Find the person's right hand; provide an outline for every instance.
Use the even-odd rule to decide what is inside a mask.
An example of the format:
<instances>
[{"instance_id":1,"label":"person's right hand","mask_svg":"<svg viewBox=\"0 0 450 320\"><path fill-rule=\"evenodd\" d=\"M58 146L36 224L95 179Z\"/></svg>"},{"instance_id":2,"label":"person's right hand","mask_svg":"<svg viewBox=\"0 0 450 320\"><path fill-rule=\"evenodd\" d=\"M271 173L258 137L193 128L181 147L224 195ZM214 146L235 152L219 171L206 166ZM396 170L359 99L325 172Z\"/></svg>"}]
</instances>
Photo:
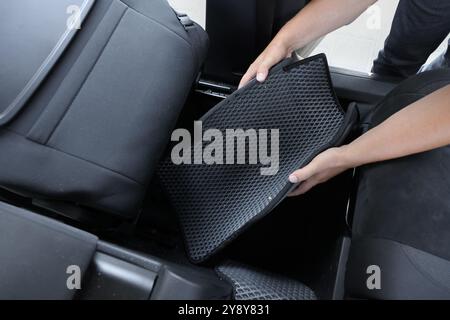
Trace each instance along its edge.
<instances>
[{"instance_id":1,"label":"person's right hand","mask_svg":"<svg viewBox=\"0 0 450 320\"><path fill-rule=\"evenodd\" d=\"M247 71L242 78L238 88L245 86L252 78L256 77L257 81L262 82L267 78L270 68L282 60L291 56L292 52L288 47L273 40L269 45L260 55L250 66Z\"/></svg>"},{"instance_id":2,"label":"person's right hand","mask_svg":"<svg viewBox=\"0 0 450 320\"><path fill-rule=\"evenodd\" d=\"M288 196L291 197L304 194L317 185L325 182L343 172L353 167L351 160L354 160L348 154L348 146L343 146L338 148L331 148L323 152L317 156L306 166L292 173L289 177L289 181L294 184L300 184L297 189L293 190Z\"/></svg>"}]
</instances>

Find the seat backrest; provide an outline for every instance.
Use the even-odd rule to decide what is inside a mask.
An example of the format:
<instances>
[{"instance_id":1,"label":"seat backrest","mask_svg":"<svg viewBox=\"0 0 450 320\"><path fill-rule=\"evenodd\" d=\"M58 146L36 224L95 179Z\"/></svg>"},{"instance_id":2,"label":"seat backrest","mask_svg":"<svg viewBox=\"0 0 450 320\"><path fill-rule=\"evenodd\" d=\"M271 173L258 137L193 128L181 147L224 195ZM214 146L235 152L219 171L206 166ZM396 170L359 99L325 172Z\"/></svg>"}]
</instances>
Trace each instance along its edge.
<instances>
[{"instance_id":1,"label":"seat backrest","mask_svg":"<svg viewBox=\"0 0 450 320\"><path fill-rule=\"evenodd\" d=\"M194 23L185 26L165 0L96 0L91 3L92 7L78 30L65 44L65 49L49 67L48 71L18 112L12 115L0 128L0 186L36 199L55 200L74 203L127 217L134 217L138 211L148 182L169 139L172 129L190 91L206 52L207 42L206 33ZM51 23L40 31L44 40L48 33L53 34ZM54 23L67 32L65 19L60 18ZM42 46L31 46L27 55L33 56ZM14 13L16 1L5 0ZM60 0L45 0L48 7ZM54 12L42 9L44 13L53 17ZM0 16L8 15L10 10L0 11ZM61 11L66 16L65 7L57 6ZM9 23L20 24L20 20ZM32 32L25 29L20 32Z\"/></svg>"}]
</instances>

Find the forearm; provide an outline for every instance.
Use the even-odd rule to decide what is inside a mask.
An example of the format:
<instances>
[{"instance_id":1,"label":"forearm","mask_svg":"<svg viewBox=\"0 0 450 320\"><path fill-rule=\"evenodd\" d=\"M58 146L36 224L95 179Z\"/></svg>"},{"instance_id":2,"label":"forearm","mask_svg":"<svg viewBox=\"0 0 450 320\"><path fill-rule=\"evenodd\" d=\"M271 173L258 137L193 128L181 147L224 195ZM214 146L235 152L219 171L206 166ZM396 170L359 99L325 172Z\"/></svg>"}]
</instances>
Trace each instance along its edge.
<instances>
[{"instance_id":1,"label":"forearm","mask_svg":"<svg viewBox=\"0 0 450 320\"><path fill-rule=\"evenodd\" d=\"M275 38L273 42L287 47L290 52L303 47L309 43L329 33L330 32L351 22L364 12L369 6L376 2L376 0L313 0L282 28Z\"/></svg>"},{"instance_id":2,"label":"forearm","mask_svg":"<svg viewBox=\"0 0 450 320\"><path fill-rule=\"evenodd\" d=\"M350 144L341 148L343 153L342 158L346 167L356 167L365 164L387 160L427 151L450 144L450 85L449 85L414 103L398 112L376 127L370 130L366 133Z\"/></svg>"}]
</instances>

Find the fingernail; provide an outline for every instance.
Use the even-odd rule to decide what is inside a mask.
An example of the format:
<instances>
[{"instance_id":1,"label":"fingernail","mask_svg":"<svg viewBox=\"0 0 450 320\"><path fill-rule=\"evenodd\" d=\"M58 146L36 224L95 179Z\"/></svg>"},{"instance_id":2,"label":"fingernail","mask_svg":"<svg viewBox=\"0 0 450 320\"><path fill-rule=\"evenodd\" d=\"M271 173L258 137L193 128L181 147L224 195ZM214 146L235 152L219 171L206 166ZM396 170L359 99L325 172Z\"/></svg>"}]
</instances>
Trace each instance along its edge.
<instances>
[{"instance_id":1,"label":"fingernail","mask_svg":"<svg viewBox=\"0 0 450 320\"><path fill-rule=\"evenodd\" d=\"M289 177L289 181L294 184L298 183L299 182L297 177L294 175L290 175Z\"/></svg>"},{"instance_id":2,"label":"fingernail","mask_svg":"<svg viewBox=\"0 0 450 320\"><path fill-rule=\"evenodd\" d=\"M258 73L256 77L257 81L259 82L263 82L265 79L265 75L262 73Z\"/></svg>"}]
</instances>

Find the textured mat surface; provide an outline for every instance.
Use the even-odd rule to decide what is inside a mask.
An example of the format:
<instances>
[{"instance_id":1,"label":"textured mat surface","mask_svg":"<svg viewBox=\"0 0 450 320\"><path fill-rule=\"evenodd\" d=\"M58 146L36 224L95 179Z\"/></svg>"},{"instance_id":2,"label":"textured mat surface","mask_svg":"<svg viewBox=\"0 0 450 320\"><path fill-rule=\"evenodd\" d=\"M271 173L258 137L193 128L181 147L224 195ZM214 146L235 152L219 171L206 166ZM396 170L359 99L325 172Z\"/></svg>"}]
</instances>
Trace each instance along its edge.
<instances>
[{"instance_id":1,"label":"textured mat surface","mask_svg":"<svg viewBox=\"0 0 450 320\"><path fill-rule=\"evenodd\" d=\"M231 283L234 289L234 300L315 300L317 299L314 293L310 288L295 280L264 271L258 270L236 262L227 262L215 269L220 277Z\"/></svg>"},{"instance_id":2,"label":"textured mat surface","mask_svg":"<svg viewBox=\"0 0 450 320\"><path fill-rule=\"evenodd\" d=\"M258 147L249 143L246 149L247 164L221 165L191 164L174 165L169 157L160 164L159 173L162 184L179 216L189 256L193 262L202 262L227 244L248 226L272 210L287 194L294 186L288 182L289 174L308 163L318 153L331 146L338 144L348 126L347 121L332 88L326 59L323 54L300 61L286 61L273 69L269 77L263 84L253 81L244 88L236 92L215 107L202 118L203 131L212 128L218 129L225 134L226 129L274 129L279 129L279 171L274 175L261 175L260 169L267 166L259 164L248 164L248 151ZM192 156L197 151L193 147ZM270 132L267 139L271 141Z\"/></svg>"}]
</instances>

